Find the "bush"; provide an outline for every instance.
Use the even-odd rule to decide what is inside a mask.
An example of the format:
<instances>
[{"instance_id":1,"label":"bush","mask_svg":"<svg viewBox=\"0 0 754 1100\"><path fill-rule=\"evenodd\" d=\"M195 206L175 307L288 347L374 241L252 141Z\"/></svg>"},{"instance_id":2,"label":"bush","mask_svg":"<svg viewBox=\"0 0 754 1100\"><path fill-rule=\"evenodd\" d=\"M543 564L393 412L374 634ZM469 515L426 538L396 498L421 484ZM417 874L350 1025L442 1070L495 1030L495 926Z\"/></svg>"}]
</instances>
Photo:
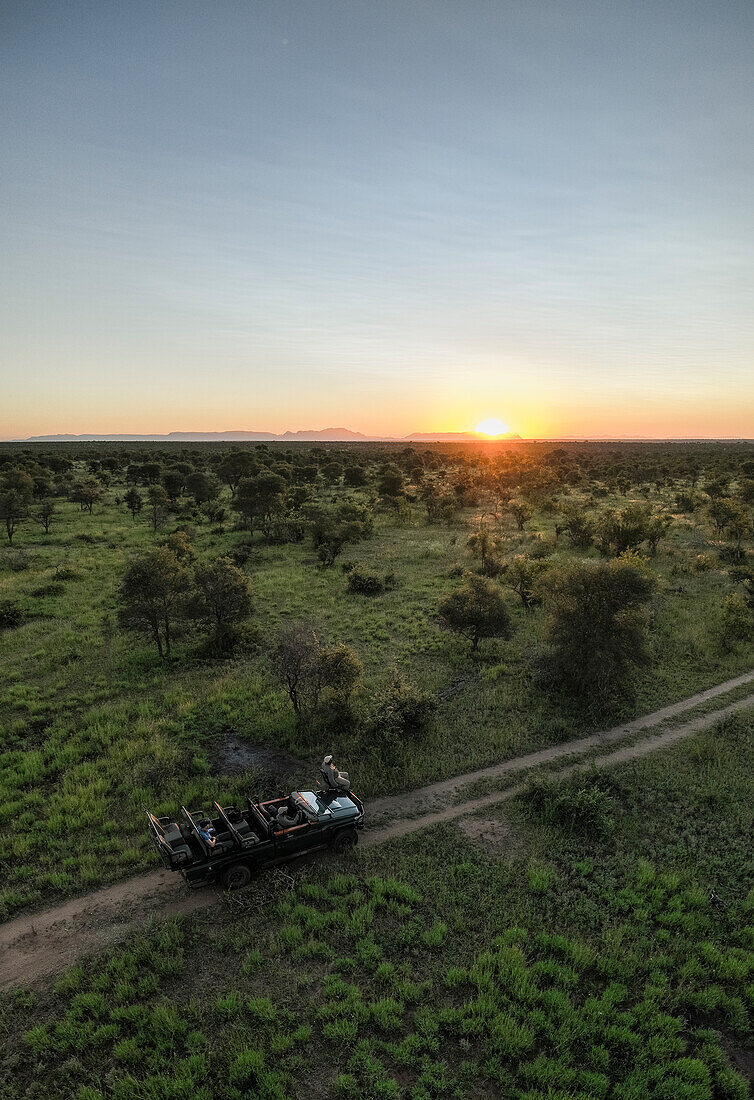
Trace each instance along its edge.
<instances>
[{"instance_id":1,"label":"bush","mask_svg":"<svg viewBox=\"0 0 754 1100\"><path fill-rule=\"evenodd\" d=\"M722 644L724 649L729 650L737 643L749 640L754 634L754 625L751 612L744 597L738 593L730 593L723 602L722 634Z\"/></svg>"},{"instance_id":2,"label":"bush","mask_svg":"<svg viewBox=\"0 0 754 1100\"><path fill-rule=\"evenodd\" d=\"M408 740L412 740L422 733L434 712L437 705L433 697L395 671L376 696L371 714L367 721L368 730L378 743L389 742L400 744Z\"/></svg>"},{"instance_id":3,"label":"bush","mask_svg":"<svg viewBox=\"0 0 754 1100\"><path fill-rule=\"evenodd\" d=\"M360 569L354 566L348 573L348 590L353 593L369 596L375 596L384 592L385 588L385 583L377 574L367 569Z\"/></svg>"},{"instance_id":4,"label":"bush","mask_svg":"<svg viewBox=\"0 0 754 1100\"><path fill-rule=\"evenodd\" d=\"M533 776L519 797L527 815L571 832L578 832L593 835L605 835L612 825L612 797L597 778L577 774L562 780Z\"/></svg>"},{"instance_id":5,"label":"bush","mask_svg":"<svg viewBox=\"0 0 754 1100\"><path fill-rule=\"evenodd\" d=\"M4 599L0 601L0 629L11 629L20 626L24 619L24 614L22 610L15 601L8 599Z\"/></svg>"}]
</instances>

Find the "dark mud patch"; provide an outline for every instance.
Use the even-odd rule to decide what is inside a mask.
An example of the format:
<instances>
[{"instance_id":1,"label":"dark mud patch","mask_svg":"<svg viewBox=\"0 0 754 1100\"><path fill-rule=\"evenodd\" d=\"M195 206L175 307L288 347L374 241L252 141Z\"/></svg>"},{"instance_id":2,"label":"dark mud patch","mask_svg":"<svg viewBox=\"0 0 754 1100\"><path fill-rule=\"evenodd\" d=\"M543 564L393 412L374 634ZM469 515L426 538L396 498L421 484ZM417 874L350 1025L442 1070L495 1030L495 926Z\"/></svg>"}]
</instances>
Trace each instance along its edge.
<instances>
[{"instance_id":1,"label":"dark mud patch","mask_svg":"<svg viewBox=\"0 0 754 1100\"><path fill-rule=\"evenodd\" d=\"M224 734L216 746L213 755L213 767L216 774L227 775L237 775L252 771L259 773L264 779L277 783L281 783L297 774L312 770L310 766L285 750L261 745L253 745L240 740L232 734Z\"/></svg>"}]
</instances>

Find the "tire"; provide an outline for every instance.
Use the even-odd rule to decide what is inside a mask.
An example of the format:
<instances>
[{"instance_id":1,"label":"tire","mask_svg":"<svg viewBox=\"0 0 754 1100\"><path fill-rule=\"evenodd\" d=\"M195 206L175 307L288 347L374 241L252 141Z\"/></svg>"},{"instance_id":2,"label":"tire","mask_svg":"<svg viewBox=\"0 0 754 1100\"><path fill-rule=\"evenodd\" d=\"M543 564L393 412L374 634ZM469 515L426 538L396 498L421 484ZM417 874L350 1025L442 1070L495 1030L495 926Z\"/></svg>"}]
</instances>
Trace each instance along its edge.
<instances>
[{"instance_id":1,"label":"tire","mask_svg":"<svg viewBox=\"0 0 754 1100\"><path fill-rule=\"evenodd\" d=\"M354 829L349 829L338 833L333 843L333 849L338 854L345 854L353 849L358 841L358 835Z\"/></svg>"},{"instance_id":2,"label":"tire","mask_svg":"<svg viewBox=\"0 0 754 1100\"><path fill-rule=\"evenodd\" d=\"M222 874L221 881L224 888L230 891L240 889L248 885L252 876L251 871L247 864L241 863L236 863L227 868Z\"/></svg>"}]
</instances>

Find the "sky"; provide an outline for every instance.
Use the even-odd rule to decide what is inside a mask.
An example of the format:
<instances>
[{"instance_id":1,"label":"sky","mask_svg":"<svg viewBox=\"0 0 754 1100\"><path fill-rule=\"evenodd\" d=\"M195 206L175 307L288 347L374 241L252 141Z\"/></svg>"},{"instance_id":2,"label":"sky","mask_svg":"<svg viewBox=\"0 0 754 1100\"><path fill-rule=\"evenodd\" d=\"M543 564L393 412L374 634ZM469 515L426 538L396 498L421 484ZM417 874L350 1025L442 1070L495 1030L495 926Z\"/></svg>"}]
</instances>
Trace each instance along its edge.
<instances>
[{"instance_id":1,"label":"sky","mask_svg":"<svg viewBox=\"0 0 754 1100\"><path fill-rule=\"evenodd\" d=\"M754 4L745 2L428 0L92 0L88 3L3 0L0 10L0 364L0 438L67 432L281 431L341 426L371 434L466 430L493 416L523 436L754 436L754 61Z\"/></svg>"}]
</instances>

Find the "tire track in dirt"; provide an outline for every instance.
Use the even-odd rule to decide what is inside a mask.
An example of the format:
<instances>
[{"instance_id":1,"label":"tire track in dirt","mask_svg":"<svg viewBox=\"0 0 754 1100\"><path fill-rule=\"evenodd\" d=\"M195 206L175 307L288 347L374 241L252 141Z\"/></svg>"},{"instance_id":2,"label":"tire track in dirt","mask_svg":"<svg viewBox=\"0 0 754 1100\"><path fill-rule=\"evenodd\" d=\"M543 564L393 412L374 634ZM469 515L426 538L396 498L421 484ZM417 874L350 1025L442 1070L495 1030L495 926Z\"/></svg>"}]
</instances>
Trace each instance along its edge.
<instances>
[{"instance_id":1,"label":"tire track in dirt","mask_svg":"<svg viewBox=\"0 0 754 1100\"><path fill-rule=\"evenodd\" d=\"M177 873L162 869L115 884L85 896L68 900L53 908L0 924L0 990L35 983L73 964L78 958L110 947L153 919L194 913L218 903L218 894L213 890L188 891ZM560 776L583 766L583 753L657 726L705 702L754 681L754 670L649 715L604 732L555 746L409 792L375 801L369 806L370 816L402 811L415 814L367 830L361 843L370 847L440 823L476 814L511 798L521 789L520 785L416 815L416 811L453 796L465 786L480 779L502 777L574 755L578 759L557 771ZM597 767L639 758L671 745L739 711L754 706L754 693L730 704L632 744L590 759Z\"/></svg>"}]
</instances>

